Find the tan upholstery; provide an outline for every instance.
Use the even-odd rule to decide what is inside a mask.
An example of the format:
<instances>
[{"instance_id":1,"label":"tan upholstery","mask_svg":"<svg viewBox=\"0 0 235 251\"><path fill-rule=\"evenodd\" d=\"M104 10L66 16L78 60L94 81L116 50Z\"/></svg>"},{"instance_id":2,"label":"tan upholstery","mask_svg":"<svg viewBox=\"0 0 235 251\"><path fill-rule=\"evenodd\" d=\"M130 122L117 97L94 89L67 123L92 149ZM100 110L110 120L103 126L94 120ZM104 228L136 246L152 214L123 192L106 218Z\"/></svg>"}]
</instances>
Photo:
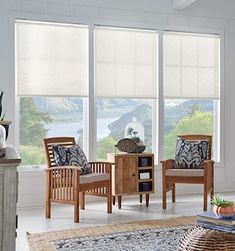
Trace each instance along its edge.
<instances>
[{"instance_id":1,"label":"tan upholstery","mask_svg":"<svg viewBox=\"0 0 235 251\"><path fill-rule=\"evenodd\" d=\"M100 181L108 180L109 178L109 174L107 173L90 173L92 174L88 174L82 175L80 177L80 184L90 183Z\"/></svg>"},{"instance_id":2,"label":"tan upholstery","mask_svg":"<svg viewBox=\"0 0 235 251\"><path fill-rule=\"evenodd\" d=\"M165 176L177 176L188 177L192 177L203 176L204 174L204 169L168 169L167 171L166 169Z\"/></svg>"}]
</instances>

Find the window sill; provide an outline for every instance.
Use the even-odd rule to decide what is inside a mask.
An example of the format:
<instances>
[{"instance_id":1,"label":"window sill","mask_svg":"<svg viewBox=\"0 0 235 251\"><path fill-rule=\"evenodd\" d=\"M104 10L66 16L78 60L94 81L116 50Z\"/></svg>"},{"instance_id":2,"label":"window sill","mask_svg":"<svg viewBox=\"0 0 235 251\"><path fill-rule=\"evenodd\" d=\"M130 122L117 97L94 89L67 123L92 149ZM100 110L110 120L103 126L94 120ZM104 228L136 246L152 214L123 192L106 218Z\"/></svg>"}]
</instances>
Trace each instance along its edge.
<instances>
[{"instance_id":1,"label":"window sill","mask_svg":"<svg viewBox=\"0 0 235 251\"><path fill-rule=\"evenodd\" d=\"M17 167L17 171L20 172L33 172L44 171L46 169L46 165L32 165L34 166L30 165L21 165Z\"/></svg>"}]
</instances>

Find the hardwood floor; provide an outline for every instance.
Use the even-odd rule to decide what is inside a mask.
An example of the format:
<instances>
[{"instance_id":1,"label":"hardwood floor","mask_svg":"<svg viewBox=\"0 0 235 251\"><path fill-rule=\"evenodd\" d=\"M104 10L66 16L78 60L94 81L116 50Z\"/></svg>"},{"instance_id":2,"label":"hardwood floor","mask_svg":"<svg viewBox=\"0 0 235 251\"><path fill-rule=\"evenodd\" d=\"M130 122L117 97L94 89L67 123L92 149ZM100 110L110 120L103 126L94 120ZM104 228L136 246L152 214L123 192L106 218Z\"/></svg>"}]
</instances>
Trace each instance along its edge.
<instances>
[{"instance_id":1,"label":"hardwood floor","mask_svg":"<svg viewBox=\"0 0 235 251\"><path fill-rule=\"evenodd\" d=\"M52 215L51 219L45 219L44 214L44 207L24 208L18 208L18 215L19 219L17 232L16 247L16 251L29 251L26 239L26 232L31 232L29 233L54 231L63 229L87 227L116 223L122 223L130 221L137 221L155 219L160 219L186 215L195 215L202 211L203 203L203 195L192 195L190 196L177 196L177 200L175 204L170 203L170 197L167 209L168 210L162 210L161 198L152 196L150 198L150 204L148 208L145 205L145 199L140 205L138 196L123 197L122 210L118 209L117 205L113 206L113 214L106 214L106 204L105 200L88 202L86 204L86 210L81 210L80 223L73 223L73 206L59 205L54 204L52 207ZM230 200L235 201L235 193L226 193L223 194L225 198Z\"/></svg>"}]
</instances>

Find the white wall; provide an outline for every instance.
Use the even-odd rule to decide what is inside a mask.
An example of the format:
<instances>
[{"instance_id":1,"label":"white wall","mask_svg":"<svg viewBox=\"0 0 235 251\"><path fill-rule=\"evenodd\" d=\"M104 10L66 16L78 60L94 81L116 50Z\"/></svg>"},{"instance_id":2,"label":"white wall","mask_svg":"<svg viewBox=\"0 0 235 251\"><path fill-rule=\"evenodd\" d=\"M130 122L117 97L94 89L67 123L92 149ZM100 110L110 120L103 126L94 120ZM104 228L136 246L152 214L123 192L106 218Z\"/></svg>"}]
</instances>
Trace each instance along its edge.
<instances>
[{"instance_id":1,"label":"white wall","mask_svg":"<svg viewBox=\"0 0 235 251\"><path fill-rule=\"evenodd\" d=\"M215 168L215 185L216 191L235 191L235 166L234 162L235 136L235 119L233 111L235 104L234 93L235 95L235 79L234 75L235 57L235 0L198 0L197 2L185 9L180 11L172 10L170 0L0 0L0 89L3 89L5 93L5 107L7 107L7 119L13 120L13 124L10 129L10 137L8 142L17 145L17 140L15 131L17 127L15 95L14 66L14 21L16 18L33 20L63 22L83 23L92 25L95 24L102 24L161 29L168 28L174 28L186 30L217 32L224 34L224 59L223 70L224 72L222 81L223 87L222 98L224 110L221 111L223 115L224 127L222 133L224 141L224 147L220 150L224 151L224 162L222 167ZM39 204L43 204L44 180L44 175L32 172L22 172L20 175L19 200L21 205ZM187 191L184 186L180 186L179 192L191 192L200 191L194 186L187 186ZM157 169L157 191L160 192L160 182L161 172Z\"/></svg>"}]
</instances>

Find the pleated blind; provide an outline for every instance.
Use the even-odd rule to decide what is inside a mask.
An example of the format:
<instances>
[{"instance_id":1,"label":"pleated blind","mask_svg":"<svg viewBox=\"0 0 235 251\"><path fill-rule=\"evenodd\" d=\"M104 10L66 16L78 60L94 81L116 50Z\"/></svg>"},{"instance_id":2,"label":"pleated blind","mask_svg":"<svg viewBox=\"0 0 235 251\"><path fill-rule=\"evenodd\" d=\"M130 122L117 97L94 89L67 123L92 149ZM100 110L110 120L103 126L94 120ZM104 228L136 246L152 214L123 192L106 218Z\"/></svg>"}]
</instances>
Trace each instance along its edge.
<instances>
[{"instance_id":1,"label":"pleated blind","mask_svg":"<svg viewBox=\"0 0 235 251\"><path fill-rule=\"evenodd\" d=\"M165 98L197 98L218 99L220 96L220 40L219 36L215 35L191 34L171 32L165 32L163 39L163 48L164 74L163 72L164 80L164 94Z\"/></svg>"},{"instance_id":2,"label":"pleated blind","mask_svg":"<svg viewBox=\"0 0 235 251\"><path fill-rule=\"evenodd\" d=\"M51 96L88 96L88 26L70 25L63 25L48 23L16 22L16 56L17 78L17 94L20 96L32 96L36 95Z\"/></svg>"},{"instance_id":3,"label":"pleated blind","mask_svg":"<svg viewBox=\"0 0 235 251\"><path fill-rule=\"evenodd\" d=\"M156 31L128 29L101 27L95 27L95 95L99 97L113 97L150 98L157 98L158 80L158 67L157 62L158 54L158 36Z\"/></svg>"}]
</instances>

